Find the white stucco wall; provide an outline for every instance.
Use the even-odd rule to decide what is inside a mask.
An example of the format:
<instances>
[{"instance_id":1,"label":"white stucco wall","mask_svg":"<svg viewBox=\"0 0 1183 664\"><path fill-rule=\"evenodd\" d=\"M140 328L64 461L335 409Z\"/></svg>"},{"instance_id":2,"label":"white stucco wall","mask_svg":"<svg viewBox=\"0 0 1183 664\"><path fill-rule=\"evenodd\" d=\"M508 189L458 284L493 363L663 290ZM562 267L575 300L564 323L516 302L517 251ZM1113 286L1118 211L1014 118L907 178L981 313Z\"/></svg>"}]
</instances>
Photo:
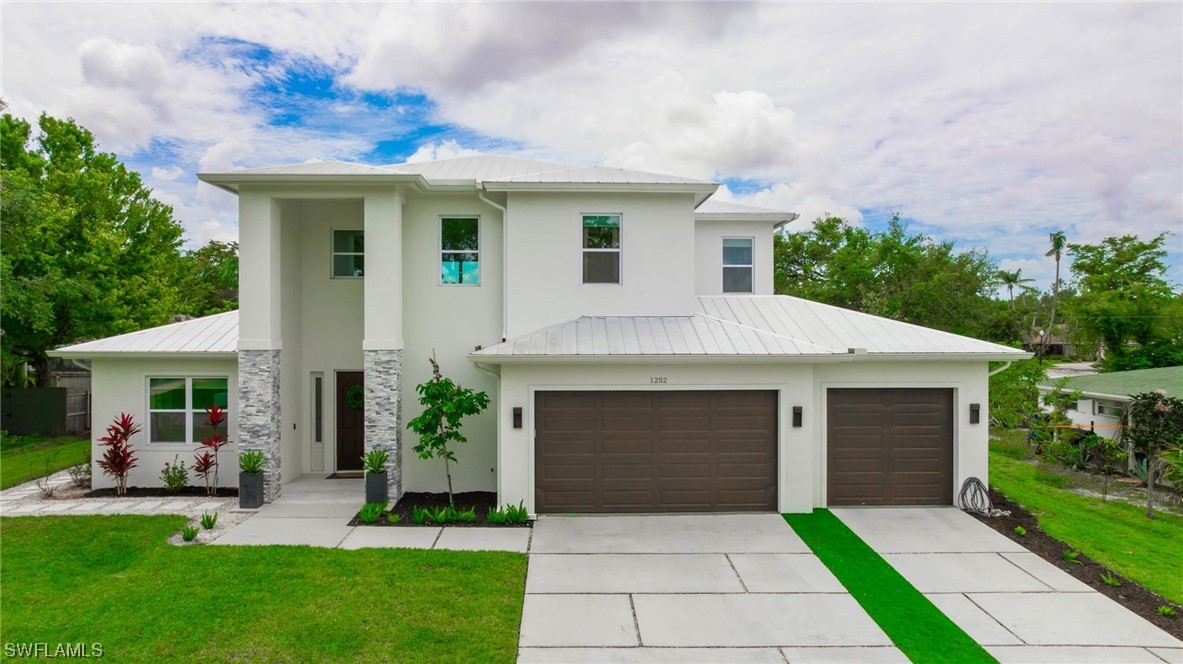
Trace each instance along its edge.
<instances>
[{"instance_id":1,"label":"white stucco wall","mask_svg":"<svg viewBox=\"0 0 1183 664\"><path fill-rule=\"evenodd\" d=\"M95 359L92 364L92 486L97 489L113 487L114 483L95 462L103 455L97 439L104 437L106 427L121 413L131 414L142 429L146 428L148 409L147 382L149 377L228 377L229 381L228 427L224 430L232 442L223 448L219 455L221 465L220 482L221 486L237 486L238 471L237 452L237 360L229 359ZM145 432L133 436L131 443L139 462L129 473L128 486L151 487L164 486L159 477L165 462L173 463L174 456L191 468L195 451L199 449L199 444L149 444ZM204 487L204 482L190 473L190 484Z\"/></svg>"},{"instance_id":2,"label":"white stucco wall","mask_svg":"<svg viewBox=\"0 0 1183 664\"><path fill-rule=\"evenodd\" d=\"M772 295L774 290L773 247L773 223L706 220L698 220L695 224L695 258L696 268L695 283L697 295L722 295L722 238L753 238L753 279L754 295Z\"/></svg>"},{"instance_id":3,"label":"white stucco wall","mask_svg":"<svg viewBox=\"0 0 1183 664\"><path fill-rule=\"evenodd\" d=\"M509 224L508 271L508 336L512 337L585 315L682 315L694 312L695 278L695 247L693 201L692 194L551 194L514 192L508 195ZM582 284L582 215L586 213L615 213L621 215L621 284Z\"/></svg>"},{"instance_id":4,"label":"white stucco wall","mask_svg":"<svg viewBox=\"0 0 1183 664\"><path fill-rule=\"evenodd\" d=\"M942 387L954 390L954 497L966 477L975 476L988 483L988 428L986 362L880 362L863 361L825 364L755 363L715 364L674 363L647 365L585 364L563 366L526 364L503 365L499 408L501 441L498 483L499 501L516 505L520 500L534 512L534 444L533 439L534 395L536 391L577 389L600 390L763 389L779 391L778 507L781 512L802 512L826 505L825 390L831 387ZM981 424L969 424L969 403L982 404ZM792 406L804 407L801 428L791 428ZM512 427L512 407L523 407L523 429ZM666 377L665 385L652 385L651 377Z\"/></svg>"}]
</instances>

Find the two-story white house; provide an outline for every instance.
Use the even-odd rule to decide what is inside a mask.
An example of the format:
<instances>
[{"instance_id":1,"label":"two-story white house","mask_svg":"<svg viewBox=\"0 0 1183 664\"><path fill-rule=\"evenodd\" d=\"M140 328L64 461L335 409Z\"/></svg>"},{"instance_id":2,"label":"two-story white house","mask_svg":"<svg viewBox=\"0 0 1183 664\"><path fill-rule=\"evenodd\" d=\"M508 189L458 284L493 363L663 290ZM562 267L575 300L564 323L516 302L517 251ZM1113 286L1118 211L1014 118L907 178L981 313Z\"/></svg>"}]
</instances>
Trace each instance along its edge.
<instances>
[{"instance_id":1,"label":"two-story white house","mask_svg":"<svg viewBox=\"0 0 1183 664\"><path fill-rule=\"evenodd\" d=\"M501 504L523 503L534 513L705 511L802 511L825 505L950 504L965 478L987 476L987 363L1029 357L1014 349L773 293L773 237L795 214L710 200L717 183L606 167L576 167L499 155L378 167L341 163L317 163L201 174L199 179L239 197L241 310L64 348L57 356L93 360L95 425L125 410L146 423L135 443L141 460L130 484L155 485L163 461L190 457L202 434L202 408L216 401L229 408L231 436L240 450L261 449L267 456L265 491L269 502L295 477L358 470L364 450L387 448L392 495L445 488L440 463L417 458L406 422L419 412L415 386L430 378L430 356L460 385L489 392L493 406L466 422L454 474L457 491L496 491Z\"/></svg>"}]
</instances>

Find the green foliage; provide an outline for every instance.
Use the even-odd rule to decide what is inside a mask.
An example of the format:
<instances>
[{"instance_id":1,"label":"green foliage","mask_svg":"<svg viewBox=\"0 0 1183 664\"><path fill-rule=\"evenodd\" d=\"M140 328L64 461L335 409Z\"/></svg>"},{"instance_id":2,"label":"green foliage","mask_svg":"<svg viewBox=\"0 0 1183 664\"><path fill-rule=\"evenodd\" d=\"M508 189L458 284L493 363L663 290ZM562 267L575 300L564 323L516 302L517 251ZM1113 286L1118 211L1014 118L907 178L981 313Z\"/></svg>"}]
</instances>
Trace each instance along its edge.
<instances>
[{"instance_id":1,"label":"green foliage","mask_svg":"<svg viewBox=\"0 0 1183 664\"><path fill-rule=\"evenodd\" d=\"M1160 616L1167 617L1173 617L1177 614L1173 606L1167 605L1163 605L1158 607L1157 611Z\"/></svg>"},{"instance_id":2,"label":"green foliage","mask_svg":"<svg viewBox=\"0 0 1183 664\"><path fill-rule=\"evenodd\" d=\"M180 295L182 230L170 207L153 198L137 173L127 170L114 154L99 151L92 134L69 119L61 120L42 114L36 136L29 123L5 113L0 119L0 242L4 249L0 259L0 307L4 312L0 357L6 386L22 380L18 369L24 361L34 365L35 383L43 386L48 379L46 350L82 339L103 337L162 324L183 309Z\"/></svg>"},{"instance_id":3,"label":"green foliage","mask_svg":"<svg viewBox=\"0 0 1183 664\"><path fill-rule=\"evenodd\" d=\"M1046 379L1046 372L1043 364L1034 359L1015 361L1007 369L989 377L989 409L991 424L1009 429L1027 425L1029 417L1040 412L1039 404L1040 398L1037 386ZM994 369L1001 364L990 366Z\"/></svg>"},{"instance_id":4,"label":"green foliage","mask_svg":"<svg viewBox=\"0 0 1183 664\"><path fill-rule=\"evenodd\" d=\"M265 456L263 452L258 450L252 450L239 453L240 471L244 473L257 473L261 472L265 463Z\"/></svg>"},{"instance_id":5,"label":"green foliage","mask_svg":"<svg viewBox=\"0 0 1183 664\"><path fill-rule=\"evenodd\" d=\"M201 526L208 530L215 528L218 518L218 513L216 512L203 512L200 519Z\"/></svg>"},{"instance_id":6,"label":"green foliage","mask_svg":"<svg viewBox=\"0 0 1183 664\"><path fill-rule=\"evenodd\" d=\"M160 475L160 479L164 484L167 491L171 493L177 493L189 486L189 473L183 461L179 461L179 455L175 455L173 463L165 462L164 466Z\"/></svg>"},{"instance_id":7,"label":"green foliage","mask_svg":"<svg viewBox=\"0 0 1183 664\"><path fill-rule=\"evenodd\" d=\"M408 423L408 428L419 435L419 443L412 448L423 459L439 458L443 460L448 484L449 504L453 506L454 500L450 463L458 462L454 453L449 447L449 443L465 443L468 439L460 432L463 417L477 415L488 407L490 400L488 394L461 387L448 378L442 376L437 362L432 356L429 360L433 369L433 377L416 388L420 396L419 402L423 407L422 413Z\"/></svg>"},{"instance_id":8,"label":"green foliage","mask_svg":"<svg viewBox=\"0 0 1183 664\"><path fill-rule=\"evenodd\" d=\"M418 506L412 506L412 520L414 524L421 525L427 523L429 516L428 508L422 508Z\"/></svg>"},{"instance_id":9,"label":"green foliage","mask_svg":"<svg viewBox=\"0 0 1183 664\"><path fill-rule=\"evenodd\" d=\"M453 512L455 522L468 523L476 522L476 511L474 506L467 509L454 509Z\"/></svg>"},{"instance_id":10,"label":"green foliage","mask_svg":"<svg viewBox=\"0 0 1183 664\"><path fill-rule=\"evenodd\" d=\"M1101 581L1107 585L1113 587L1121 587L1122 583L1121 579L1111 572L1107 570L1100 576Z\"/></svg>"},{"instance_id":11,"label":"green foliage","mask_svg":"<svg viewBox=\"0 0 1183 664\"><path fill-rule=\"evenodd\" d=\"M40 477L46 470L47 462L52 470L60 470L83 464L87 466L89 476L91 441L71 436L52 438L29 436L13 436L9 435L0 440L0 490Z\"/></svg>"},{"instance_id":12,"label":"green foliage","mask_svg":"<svg viewBox=\"0 0 1183 664\"><path fill-rule=\"evenodd\" d=\"M513 505L506 505L500 508L490 508L487 514L487 518L488 522L501 525L510 524L525 523L528 519L528 511L524 506L524 501L515 506Z\"/></svg>"},{"instance_id":13,"label":"green foliage","mask_svg":"<svg viewBox=\"0 0 1183 664\"><path fill-rule=\"evenodd\" d=\"M1083 565L1083 561L1079 560L1080 552L1072 549L1063 549L1062 556L1065 561L1074 564L1079 564Z\"/></svg>"},{"instance_id":14,"label":"green foliage","mask_svg":"<svg viewBox=\"0 0 1183 664\"><path fill-rule=\"evenodd\" d=\"M1015 534L1020 537L1025 537L1028 531L1022 526L1016 526L1014 530Z\"/></svg>"},{"instance_id":15,"label":"green foliage","mask_svg":"<svg viewBox=\"0 0 1183 664\"><path fill-rule=\"evenodd\" d=\"M391 512L386 515L388 522L393 525L397 525L401 520L401 515Z\"/></svg>"},{"instance_id":16,"label":"green foliage","mask_svg":"<svg viewBox=\"0 0 1183 664\"><path fill-rule=\"evenodd\" d=\"M68 475L71 479L71 483L77 488L90 488L92 477L92 470L89 458L86 462L67 468Z\"/></svg>"},{"instance_id":17,"label":"green foliage","mask_svg":"<svg viewBox=\"0 0 1183 664\"><path fill-rule=\"evenodd\" d=\"M1167 396L1162 389L1153 392L1134 395L1127 408L1123 438L1133 452L1145 462L1145 483L1147 487L1147 517L1154 518L1153 502L1156 473L1162 467L1168 475L1174 472L1170 460L1183 453L1183 399ZM1169 459L1165 464L1163 458Z\"/></svg>"},{"instance_id":18,"label":"green foliage","mask_svg":"<svg viewBox=\"0 0 1183 664\"><path fill-rule=\"evenodd\" d=\"M956 251L951 242L937 242L921 234L910 234L897 215L884 231L874 232L837 217L818 219L808 231L774 236L775 287L776 292L929 327L976 337L1018 341L1018 330L1005 331L1011 316L1005 302L992 299L996 284L997 264L982 250Z\"/></svg>"},{"instance_id":19,"label":"green foliage","mask_svg":"<svg viewBox=\"0 0 1183 664\"><path fill-rule=\"evenodd\" d=\"M239 247L237 242L222 242L213 240L201 248L186 252L182 255L181 308L183 313L197 317L235 310L238 306L238 295Z\"/></svg>"},{"instance_id":20,"label":"green foliage","mask_svg":"<svg viewBox=\"0 0 1183 664\"><path fill-rule=\"evenodd\" d=\"M182 537L185 542L190 542L194 540L197 536L199 532L199 528L192 526L186 526L182 528Z\"/></svg>"},{"instance_id":21,"label":"green foliage","mask_svg":"<svg viewBox=\"0 0 1183 664\"><path fill-rule=\"evenodd\" d=\"M386 511L388 502L373 502L371 503L365 503L358 514L358 519L364 523L371 524L376 522Z\"/></svg>"},{"instance_id":22,"label":"green foliage","mask_svg":"<svg viewBox=\"0 0 1183 664\"><path fill-rule=\"evenodd\" d=\"M388 452L383 449L373 449L366 453L362 458L365 473L370 474L378 474L386 471L385 467L388 459Z\"/></svg>"}]
</instances>

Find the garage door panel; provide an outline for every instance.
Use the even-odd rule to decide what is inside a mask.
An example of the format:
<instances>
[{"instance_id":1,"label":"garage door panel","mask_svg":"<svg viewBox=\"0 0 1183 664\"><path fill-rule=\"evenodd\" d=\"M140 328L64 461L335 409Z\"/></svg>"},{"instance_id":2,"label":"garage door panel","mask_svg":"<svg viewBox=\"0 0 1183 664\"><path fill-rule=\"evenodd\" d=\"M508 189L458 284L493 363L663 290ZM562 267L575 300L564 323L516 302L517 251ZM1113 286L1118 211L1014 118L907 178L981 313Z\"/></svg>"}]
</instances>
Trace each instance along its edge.
<instances>
[{"instance_id":1,"label":"garage door panel","mask_svg":"<svg viewBox=\"0 0 1183 664\"><path fill-rule=\"evenodd\" d=\"M774 511L776 507L776 392L740 391L664 392L585 392L573 398L555 397L566 393L537 393L535 418L536 510L542 512ZM576 468L551 473L551 465L572 465ZM580 426L572 426L571 419L578 419ZM552 403L562 407L552 411Z\"/></svg>"},{"instance_id":2,"label":"garage door panel","mask_svg":"<svg viewBox=\"0 0 1183 664\"><path fill-rule=\"evenodd\" d=\"M834 389L827 391L827 503L833 505L952 504L952 389L905 388L877 389Z\"/></svg>"}]
</instances>

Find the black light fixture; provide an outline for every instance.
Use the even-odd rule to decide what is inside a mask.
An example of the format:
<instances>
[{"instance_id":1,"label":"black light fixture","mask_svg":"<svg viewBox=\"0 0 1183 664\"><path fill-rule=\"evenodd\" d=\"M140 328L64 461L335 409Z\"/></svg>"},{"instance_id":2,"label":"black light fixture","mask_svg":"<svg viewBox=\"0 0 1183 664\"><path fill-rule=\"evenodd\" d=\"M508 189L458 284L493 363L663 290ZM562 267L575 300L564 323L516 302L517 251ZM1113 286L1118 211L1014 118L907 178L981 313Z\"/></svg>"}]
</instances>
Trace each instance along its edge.
<instances>
[{"instance_id":1,"label":"black light fixture","mask_svg":"<svg viewBox=\"0 0 1183 664\"><path fill-rule=\"evenodd\" d=\"M513 428L518 429L522 428L522 407L513 407L512 411L513 417Z\"/></svg>"},{"instance_id":2,"label":"black light fixture","mask_svg":"<svg viewBox=\"0 0 1183 664\"><path fill-rule=\"evenodd\" d=\"M980 403L970 403L970 424L978 424L980 421Z\"/></svg>"},{"instance_id":3,"label":"black light fixture","mask_svg":"<svg viewBox=\"0 0 1183 664\"><path fill-rule=\"evenodd\" d=\"M802 425L802 420L803 410L802 406L793 406L792 411L792 427L796 428L800 428Z\"/></svg>"}]
</instances>

